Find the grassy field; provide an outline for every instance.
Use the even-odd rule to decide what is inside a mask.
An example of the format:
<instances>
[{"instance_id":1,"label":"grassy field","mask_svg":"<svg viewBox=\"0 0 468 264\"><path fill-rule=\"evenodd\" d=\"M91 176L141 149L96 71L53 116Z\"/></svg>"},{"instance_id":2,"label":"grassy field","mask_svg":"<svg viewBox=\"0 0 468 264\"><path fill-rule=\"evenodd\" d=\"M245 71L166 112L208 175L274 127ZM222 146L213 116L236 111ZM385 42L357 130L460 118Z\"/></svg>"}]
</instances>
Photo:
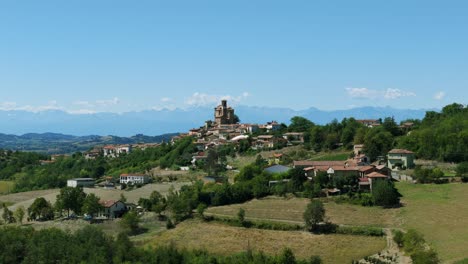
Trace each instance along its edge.
<instances>
[{"instance_id":1,"label":"grassy field","mask_svg":"<svg viewBox=\"0 0 468 264\"><path fill-rule=\"evenodd\" d=\"M209 208L206 212L216 214L236 217L238 211L241 207L245 210L247 218L258 219L266 219L292 222L299 223L303 223L303 213L309 201L308 199L300 198L282 198L274 196L270 196L259 200L253 200L246 203L226 206L214 207ZM390 227L394 225L396 216L400 209L384 209L377 207L365 207L347 204L337 204L333 202L326 202L325 205L327 219L336 224L355 225L385 227Z\"/></svg>"},{"instance_id":2,"label":"grassy field","mask_svg":"<svg viewBox=\"0 0 468 264\"><path fill-rule=\"evenodd\" d=\"M398 183L397 187L403 195L403 200L404 206L401 210L399 218L403 220L402 227L406 229L413 228L423 233L427 240L436 250L443 261L448 263L468 257L468 184L464 184L418 185L406 183Z\"/></svg>"},{"instance_id":3,"label":"grassy field","mask_svg":"<svg viewBox=\"0 0 468 264\"><path fill-rule=\"evenodd\" d=\"M0 181L0 194L5 194L10 192L14 187L14 182L12 181Z\"/></svg>"},{"instance_id":4,"label":"grassy field","mask_svg":"<svg viewBox=\"0 0 468 264\"><path fill-rule=\"evenodd\" d=\"M311 160L318 161L343 161L347 160L351 151L347 151L345 152L337 152L325 153L321 153L316 156L312 157Z\"/></svg>"},{"instance_id":5,"label":"grassy field","mask_svg":"<svg viewBox=\"0 0 468 264\"><path fill-rule=\"evenodd\" d=\"M139 244L149 247L155 247L173 242L180 248L197 249L206 249L210 252L223 255L228 255L244 251L250 246L254 251L262 251L268 254L274 255L279 253L285 247L291 248L298 258L307 258L313 255L319 255L324 261L324 263L350 263L353 259L357 260L380 251L387 245L384 238L358 236L340 235L315 235L305 232L290 232L239 228L213 223L205 223L193 220L184 222L180 224L174 229L159 234L149 240L139 242Z\"/></svg>"}]
</instances>

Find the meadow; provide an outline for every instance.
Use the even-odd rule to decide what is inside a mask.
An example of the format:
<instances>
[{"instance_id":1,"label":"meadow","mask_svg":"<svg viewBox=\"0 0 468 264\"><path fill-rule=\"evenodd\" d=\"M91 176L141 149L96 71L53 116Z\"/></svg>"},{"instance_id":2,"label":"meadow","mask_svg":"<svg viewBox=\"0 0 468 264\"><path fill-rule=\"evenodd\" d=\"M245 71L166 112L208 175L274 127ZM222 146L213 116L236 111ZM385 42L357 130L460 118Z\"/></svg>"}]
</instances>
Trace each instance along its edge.
<instances>
[{"instance_id":1,"label":"meadow","mask_svg":"<svg viewBox=\"0 0 468 264\"><path fill-rule=\"evenodd\" d=\"M181 248L194 249L205 249L212 253L222 255L228 255L245 251L250 248L255 251L261 251L267 254L272 255L278 254L283 248L287 247L291 249L299 259L306 259L313 255L318 255L323 259L324 263L349 263L353 260L357 260L380 251L385 248L386 244L385 238L379 237L354 236L350 235L316 235L306 232L292 231L279 231L252 229L242 228L229 226L217 223L208 223L195 220L189 220L180 224L174 229L158 234L152 238L145 241L139 241L138 244L147 247L155 247L172 243Z\"/></svg>"},{"instance_id":2,"label":"meadow","mask_svg":"<svg viewBox=\"0 0 468 264\"><path fill-rule=\"evenodd\" d=\"M0 181L0 194L6 194L12 191L14 187L14 182L12 181Z\"/></svg>"}]
</instances>

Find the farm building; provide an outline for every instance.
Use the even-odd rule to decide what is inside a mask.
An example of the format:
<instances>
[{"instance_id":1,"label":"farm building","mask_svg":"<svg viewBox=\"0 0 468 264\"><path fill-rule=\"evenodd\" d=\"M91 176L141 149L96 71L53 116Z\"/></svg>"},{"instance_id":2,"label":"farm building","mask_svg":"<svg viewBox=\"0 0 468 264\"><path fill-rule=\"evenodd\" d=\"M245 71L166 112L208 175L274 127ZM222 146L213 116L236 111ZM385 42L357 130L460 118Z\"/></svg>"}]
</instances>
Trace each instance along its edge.
<instances>
[{"instance_id":1,"label":"farm building","mask_svg":"<svg viewBox=\"0 0 468 264\"><path fill-rule=\"evenodd\" d=\"M95 180L92 178L77 178L73 179L67 180L67 187L93 187L95 184Z\"/></svg>"},{"instance_id":2,"label":"farm building","mask_svg":"<svg viewBox=\"0 0 468 264\"><path fill-rule=\"evenodd\" d=\"M144 184L149 183L149 176L144 174L138 174L133 173L129 174L121 174L120 177L120 183L131 184Z\"/></svg>"}]
</instances>

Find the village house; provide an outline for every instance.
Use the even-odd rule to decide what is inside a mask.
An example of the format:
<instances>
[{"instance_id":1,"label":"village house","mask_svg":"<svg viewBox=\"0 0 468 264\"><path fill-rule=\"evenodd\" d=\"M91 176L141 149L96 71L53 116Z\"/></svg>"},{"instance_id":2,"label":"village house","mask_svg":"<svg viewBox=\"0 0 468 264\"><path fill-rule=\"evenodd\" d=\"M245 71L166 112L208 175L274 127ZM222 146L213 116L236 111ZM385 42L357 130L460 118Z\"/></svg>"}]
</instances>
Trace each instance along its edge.
<instances>
[{"instance_id":1,"label":"village house","mask_svg":"<svg viewBox=\"0 0 468 264\"><path fill-rule=\"evenodd\" d=\"M356 120L357 122L362 124L368 127L374 127L379 126L381 125L379 120L375 119L364 119L360 120Z\"/></svg>"},{"instance_id":2,"label":"village house","mask_svg":"<svg viewBox=\"0 0 468 264\"><path fill-rule=\"evenodd\" d=\"M359 189L364 190L368 190L372 191L373 187L377 181L384 180L388 180L389 178L389 176L376 172L372 172L359 179Z\"/></svg>"},{"instance_id":3,"label":"village house","mask_svg":"<svg viewBox=\"0 0 468 264\"><path fill-rule=\"evenodd\" d=\"M387 158L388 162L388 166L389 168L394 170L401 169L410 169L414 167L414 152L404 149L392 149L392 150L388 152Z\"/></svg>"},{"instance_id":4,"label":"village house","mask_svg":"<svg viewBox=\"0 0 468 264\"><path fill-rule=\"evenodd\" d=\"M357 144L353 146L353 151L355 156L357 156L363 153L364 145L365 144Z\"/></svg>"},{"instance_id":5,"label":"village house","mask_svg":"<svg viewBox=\"0 0 468 264\"><path fill-rule=\"evenodd\" d=\"M117 157L122 154L130 153L132 150L132 146L130 145L108 145L103 147L103 153L104 157L109 157L113 158Z\"/></svg>"},{"instance_id":6,"label":"village house","mask_svg":"<svg viewBox=\"0 0 468 264\"><path fill-rule=\"evenodd\" d=\"M102 207L102 208L98 214L98 217L103 217L113 219L122 217L123 215L127 210L126 204L121 201L117 200L101 200L99 202Z\"/></svg>"},{"instance_id":7,"label":"village house","mask_svg":"<svg viewBox=\"0 0 468 264\"><path fill-rule=\"evenodd\" d=\"M281 130L281 124L279 124L279 123L275 121L270 121L272 122L267 122L266 125L263 126L264 130L265 128L267 133L268 133L279 130L280 128Z\"/></svg>"},{"instance_id":8,"label":"village house","mask_svg":"<svg viewBox=\"0 0 468 264\"><path fill-rule=\"evenodd\" d=\"M290 143L295 144L300 144L304 143L304 133L300 132L291 132L283 134L283 138L289 141Z\"/></svg>"},{"instance_id":9,"label":"village house","mask_svg":"<svg viewBox=\"0 0 468 264\"><path fill-rule=\"evenodd\" d=\"M128 173L130 174L121 174L120 177L120 181L118 181L122 184L144 184L149 183L150 178L149 177L148 175L142 174L132 173Z\"/></svg>"},{"instance_id":10,"label":"village house","mask_svg":"<svg viewBox=\"0 0 468 264\"><path fill-rule=\"evenodd\" d=\"M268 158L268 163L269 165L280 164L283 160L283 158L284 154L280 153L274 153L273 155Z\"/></svg>"}]
</instances>

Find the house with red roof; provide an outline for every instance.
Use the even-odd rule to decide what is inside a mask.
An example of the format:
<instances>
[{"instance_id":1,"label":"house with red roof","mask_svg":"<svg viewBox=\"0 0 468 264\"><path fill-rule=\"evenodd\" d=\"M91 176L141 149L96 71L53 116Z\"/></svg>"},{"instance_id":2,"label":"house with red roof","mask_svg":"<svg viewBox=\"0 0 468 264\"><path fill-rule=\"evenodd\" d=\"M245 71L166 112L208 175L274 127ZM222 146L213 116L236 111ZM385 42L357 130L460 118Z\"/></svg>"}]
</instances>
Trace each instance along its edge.
<instances>
[{"instance_id":1,"label":"house with red roof","mask_svg":"<svg viewBox=\"0 0 468 264\"><path fill-rule=\"evenodd\" d=\"M102 207L102 209L97 216L102 217L110 218L112 219L121 217L127 210L126 204L119 200L100 200L99 203Z\"/></svg>"}]
</instances>

